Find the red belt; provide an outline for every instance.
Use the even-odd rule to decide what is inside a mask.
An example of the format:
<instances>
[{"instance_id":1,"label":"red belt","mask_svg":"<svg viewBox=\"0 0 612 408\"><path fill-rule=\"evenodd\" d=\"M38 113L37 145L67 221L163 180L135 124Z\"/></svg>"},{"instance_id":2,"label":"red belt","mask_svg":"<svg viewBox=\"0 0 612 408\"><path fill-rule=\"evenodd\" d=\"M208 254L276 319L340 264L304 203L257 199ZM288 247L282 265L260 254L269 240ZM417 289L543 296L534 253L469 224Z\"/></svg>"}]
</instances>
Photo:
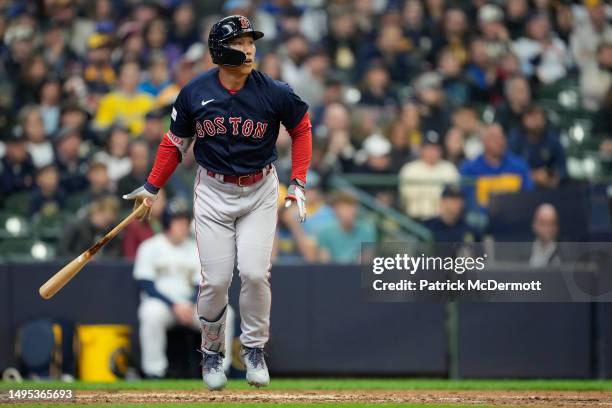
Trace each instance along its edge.
<instances>
[{"instance_id":1,"label":"red belt","mask_svg":"<svg viewBox=\"0 0 612 408\"><path fill-rule=\"evenodd\" d=\"M272 168L272 164L267 164L263 169L258 172L250 174L244 175L227 175L215 173L207 169L207 175L215 178L225 183L231 183L243 187L252 185L263 179L270 172Z\"/></svg>"}]
</instances>

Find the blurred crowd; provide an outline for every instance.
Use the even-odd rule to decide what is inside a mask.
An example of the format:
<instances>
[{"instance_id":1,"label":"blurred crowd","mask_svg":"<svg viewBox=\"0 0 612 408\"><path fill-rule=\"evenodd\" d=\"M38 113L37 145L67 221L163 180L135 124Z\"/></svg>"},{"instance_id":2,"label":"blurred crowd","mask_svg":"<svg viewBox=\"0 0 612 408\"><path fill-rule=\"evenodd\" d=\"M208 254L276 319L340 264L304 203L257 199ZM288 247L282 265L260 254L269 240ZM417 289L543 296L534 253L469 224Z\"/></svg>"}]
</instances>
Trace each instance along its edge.
<instances>
[{"instance_id":1,"label":"blurred crowd","mask_svg":"<svg viewBox=\"0 0 612 408\"><path fill-rule=\"evenodd\" d=\"M570 182L562 125L552 119L558 101L537 97L572 82L579 93L575 108L590 119L595 149L604 157L612 156L612 7L602 0L329 0L206 0L1 0L0 5L0 201L2 217L16 213L31 221L59 255L79 254L131 208L119 197L142 184L150 168L159 142L168 127L169 111L180 88L197 74L213 67L206 45L209 27L223 15L244 14L266 35L257 42L258 69L289 84L309 104L313 127L313 159L308 186L309 221L301 227L289 213L280 212L275 254L310 261L353 261L358 259L360 243L379 240L377 225L361 214L355 195L330 191L330 176L358 174L397 176L398 184L364 187L380 205L397 210L433 230L435 239L450 240L479 233L463 221L465 211L486 214L491 193L556 188ZM161 229L157 221L166 198L190 203L196 163L189 154L170 180L151 222L132 225L104 251L107 256L134 258L138 244ZM278 172L286 183L290 170L290 137L283 129L278 140Z\"/></svg>"}]
</instances>

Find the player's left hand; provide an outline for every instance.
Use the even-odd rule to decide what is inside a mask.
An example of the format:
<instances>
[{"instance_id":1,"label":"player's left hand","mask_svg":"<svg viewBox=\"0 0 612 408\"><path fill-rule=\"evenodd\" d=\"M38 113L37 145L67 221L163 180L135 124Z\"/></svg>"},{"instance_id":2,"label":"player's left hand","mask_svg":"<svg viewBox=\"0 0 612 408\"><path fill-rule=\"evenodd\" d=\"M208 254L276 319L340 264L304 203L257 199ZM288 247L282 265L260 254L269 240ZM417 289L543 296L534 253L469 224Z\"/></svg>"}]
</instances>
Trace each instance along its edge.
<instances>
[{"instance_id":1,"label":"player's left hand","mask_svg":"<svg viewBox=\"0 0 612 408\"><path fill-rule=\"evenodd\" d=\"M303 186L297 183L300 183L293 179L288 188L287 193L285 200L285 208L289 207L295 202L297 206L299 218L300 222L304 222L306 218L306 200Z\"/></svg>"}]
</instances>

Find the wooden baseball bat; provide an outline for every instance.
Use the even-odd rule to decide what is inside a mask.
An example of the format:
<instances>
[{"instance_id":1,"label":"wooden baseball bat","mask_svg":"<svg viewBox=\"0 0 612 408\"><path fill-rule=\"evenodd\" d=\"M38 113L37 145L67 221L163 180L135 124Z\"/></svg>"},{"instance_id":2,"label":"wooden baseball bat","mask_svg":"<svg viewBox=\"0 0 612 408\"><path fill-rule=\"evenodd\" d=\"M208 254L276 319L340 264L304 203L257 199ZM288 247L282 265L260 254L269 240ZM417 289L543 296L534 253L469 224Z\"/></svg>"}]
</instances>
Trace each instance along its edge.
<instances>
[{"instance_id":1,"label":"wooden baseball bat","mask_svg":"<svg viewBox=\"0 0 612 408\"><path fill-rule=\"evenodd\" d=\"M123 230L133 220L142 216L152 204L151 200L145 199L142 204L133 211L116 226L103 237L101 238L93 245L76 258L71 261L43 284L39 289L39 293L41 297L48 300L52 297L68 283L92 258L95 254L113 238Z\"/></svg>"}]
</instances>

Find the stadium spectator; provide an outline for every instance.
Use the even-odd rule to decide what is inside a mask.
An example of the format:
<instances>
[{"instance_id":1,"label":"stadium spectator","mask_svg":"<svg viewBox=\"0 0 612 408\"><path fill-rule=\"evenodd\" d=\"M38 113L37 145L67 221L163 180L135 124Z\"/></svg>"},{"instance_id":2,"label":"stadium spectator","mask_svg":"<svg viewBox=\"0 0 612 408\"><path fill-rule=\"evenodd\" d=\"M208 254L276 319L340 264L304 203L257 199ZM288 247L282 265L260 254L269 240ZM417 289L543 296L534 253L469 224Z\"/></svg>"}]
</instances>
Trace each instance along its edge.
<instances>
[{"instance_id":1,"label":"stadium spectator","mask_svg":"<svg viewBox=\"0 0 612 408\"><path fill-rule=\"evenodd\" d=\"M118 220L119 206L118 199L112 196L105 196L94 201L88 206L86 214L79 218L65 229L63 235L58 242L58 255L65 256L77 256L87 249L116 225ZM121 256L121 235L111 240L98 252L97 257L112 257L116 258Z\"/></svg>"},{"instance_id":2,"label":"stadium spectator","mask_svg":"<svg viewBox=\"0 0 612 408\"><path fill-rule=\"evenodd\" d=\"M113 55L113 59L120 65L129 62L136 62L141 66L145 63L144 56L144 52L145 44L140 24L134 21L129 21L122 24L117 31L118 40L124 45L121 47L116 49Z\"/></svg>"},{"instance_id":3,"label":"stadium spectator","mask_svg":"<svg viewBox=\"0 0 612 408\"><path fill-rule=\"evenodd\" d=\"M590 64L583 67L580 73L580 89L582 96L583 107L592 111L596 111L601 105L606 95L607 91L612 84L612 40L609 42L602 42L597 49L597 60L596 64Z\"/></svg>"},{"instance_id":4,"label":"stadium spectator","mask_svg":"<svg viewBox=\"0 0 612 408\"><path fill-rule=\"evenodd\" d=\"M112 193L112 186L108 171L108 166L105 162L95 161L90 164L87 172L88 188L83 195L83 204L102 198Z\"/></svg>"},{"instance_id":5,"label":"stadium spectator","mask_svg":"<svg viewBox=\"0 0 612 408\"><path fill-rule=\"evenodd\" d=\"M174 10L172 17L172 24L168 34L168 42L178 47L182 52L186 52L193 44L199 41L199 36L196 18L197 15L191 2L182 0Z\"/></svg>"},{"instance_id":6,"label":"stadium spectator","mask_svg":"<svg viewBox=\"0 0 612 408\"><path fill-rule=\"evenodd\" d=\"M149 94L153 97L157 97L158 94L171 83L169 77L168 63L164 55L158 54L152 54L148 62L148 67L145 79L139 84L138 89L141 92Z\"/></svg>"},{"instance_id":7,"label":"stadium spectator","mask_svg":"<svg viewBox=\"0 0 612 408\"><path fill-rule=\"evenodd\" d=\"M548 203L544 203L537 207L535 211L532 224L532 228L535 238L531 248L531 252L529 260L529 265L534 268L540 268L548 266L557 266L561 264L561 259L558 246L557 237L559 228L558 221L558 215L554 206Z\"/></svg>"},{"instance_id":8,"label":"stadium spectator","mask_svg":"<svg viewBox=\"0 0 612 408\"><path fill-rule=\"evenodd\" d=\"M483 149L481 138L481 129L483 124L479 118L475 109L468 106L464 106L455 110L452 117L452 126L455 127L463 133L464 139L464 145L463 150L467 159L473 159L482 153Z\"/></svg>"},{"instance_id":9,"label":"stadium spectator","mask_svg":"<svg viewBox=\"0 0 612 408\"><path fill-rule=\"evenodd\" d=\"M457 53L450 48L442 50L439 54L437 69L442 76L442 87L450 105L454 107L463 105L469 101L469 88L464 77L463 66L461 60L457 55Z\"/></svg>"},{"instance_id":10,"label":"stadium spectator","mask_svg":"<svg viewBox=\"0 0 612 408\"><path fill-rule=\"evenodd\" d=\"M49 164L38 169L35 180L35 186L30 195L30 215L34 215L40 213L47 215L53 215L66 208L66 197L65 193L61 188L59 184L59 173L53 164Z\"/></svg>"},{"instance_id":11,"label":"stadium spectator","mask_svg":"<svg viewBox=\"0 0 612 408\"><path fill-rule=\"evenodd\" d=\"M0 190L4 198L11 194L27 190L31 188L34 182L35 167L27 150L26 140L20 127L15 127L5 142L5 154L0 163Z\"/></svg>"},{"instance_id":12,"label":"stadium spectator","mask_svg":"<svg viewBox=\"0 0 612 408\"><path fill-rule=\"evenodd\" d=\"M366 43L361 47L356 64L356 80L362 80L373 62L381 64L388 73L392 83L404 83L410 79L417 71L417 67L413 66L418 62L418 58L414 58L412 44L405 38L400 24L384 24L380 28L374 41Z\"/></svg>"},{"instance_id":13,"label":"stadium spectator","mask_svg":"<svg viewBox=\"0 0 612 408\"><path fill-rule=\"evenodd\" d=\"M390 141L381 134L376 133L367 137L363 143L363 150L359 153L358 163L353 167L352 172L358 173L381 174L391 174L395 172L391 167L391 157L390 155L392 146Z\"/></svg>"},{"instance_id":14,"label":"stadium spectator","mask_svg":"<svg viewBox=\"0 0 612 408\"><path fill-rule=\"evenodd\" d=\"M6 54L4 57L4 66L7 76L13 80L17 80L22 72L25 68L35 53L35 33L33 29L30 25L21 22L8 27L4 35L4 42L7 46Z\"/></svg>"},{"instance_id":15,"label":"stadium spectator","mask_svg":"<svg viewBox=\"0 0 612 408\"><path fill-rule=\"evenodd\" d=\"M465 143L465 139L463 131L457 127L451 127L447 132L443 140L443 158L454 165L458 168L465 159L465 153L464 149Z\"/></svg>"},{"instance_id":16,"label":"stadium spectator","mask_svg":"<svg viewBox=\"0 0 612 408\"><path fill-rule=\"evenodd\" d=\"M285 41L285 47L283 51L283 61L281 64L282 79L293 87L297 86L304 75L306 68L305 63L309 53L309 45L308 41L304 35L298 33L291 36Z\"/></svg>"},{"instance_id":17,"label":"stadium spectator","mask_svg":"<svg viewBox=\"0 0 612 408\"><path fill-rule=\"evenodd\" d=\"M27 141L27 145L28 151L36 168L40 168L53 162L54 160L54 152L52 144L45 134L44 124L40 109L35 105L29 105L22 108L19 114L18 120L22 128Z\"/></svg>"},{"instance_id":18,"label":"stadium spectator","mask_svg":"<svg viewBox=\"0 0 612 408\"><path fill-rule=\"evenodd\" d=\"M468 83L470 87L470 97L472 102L485 103L492 103L496 97L497 69L496 62L489 54L486 42L482 39L477 37L471 40L469 48L469 62L466 68L466 75Z\"/></svg>"},{"instance_id":19,"label":"stadium spectator","mask_svg":"<svg viewBox=\"0 0 612 408\"><path fill-rule=\"evenodd\" d=\"M119 85L118 89L105 95L100 102L95 118L95 125L98 129L105 130L114 124L119 122L128 127L132 135L136 136L140 134L144 127L144 119L147 112L153 108L153 99L148 95L137 91L140 73L138 64L134 62L123 63L121 67L118 81Z\"/></svg>"},{"instance_id":20,"label":"stadium spectator","mask_svg":"<svg viewBox=\"0 0 612 408\"><path fill-rule=\"evenodd\" d=\"M468 61L468 37L469 29L467 17L464 11L459 8L450 8L445 12L444 23L441 27L441 31L433 33L431 53L428 60L433 63L440 57L443 50L451 51L462 66ZM412 3L421 4L417 1L412 1Z\"/></svg>"},{"instance_id":21,"label":"stadium spectator","mask_svg":"<svg viewBox=\"0 0 612 408\"><path fill-rule=\"evenodd\" d=\"M304 69L299 72L300 77L298 81L293 87L295 92L301 96L310 106L315 106L320 104L323 99L325 79L329 70L329 60L326 54L323 50L317 50L309 54L304 64Z\"/></svg>"},{"instance_id":22,"label":"stadium spectator","mask_svg":"<svg viewBox=\"0 0 612 408\"><path fill-rule=\"evenodd\" d=\"M426 16L424 14L424 9L422 3L418 0L405 0L401 16L401 25L413 58L414 58L415 66L420 63L419 59L425 59L435 41L432 44L431 33ZM445 23L442 27L449 27Z\"/></svg>"},{"instance_id":23,"label":"stadium spectator","mask_svg":"<svg viewBox=\"0 0 612 408\"><path fill-rule=\"evenodd\" d=\"M320 103L311 107L311 116L313 129L317 128L320 124L322 120L323 113L328 106L333 103L341 103L343 100L343 85L337 74L329 74L325 80L322 98Z\"/></svg>"},{"instance_id":24,"label":"stadium spectator","mask_svg":"<svg viewBox=\"0 0 612 408\"><path fill-rule=\"evenodd\" d=\"M85 189L88 185L88 181L86 176L88 164L86 157L82 154L81 133L78 128L68 128L61 129L55 139L55 163L60 173L60 184L67 194L71 194Z\"/></svg>"},{"instance_id":25,"label":"stadium spectator","mask_svg":"<svg viewBox=\"0 0 612 408\"><path fill-rule=\"evenodd\" d=\"M324 110L322 124L315 130L316 136L325 140L327 145L324 155L321 160L321 162L316 170L323 174L333 170L343 172L347 171L351 169L356 150L350 139L349 118L349 113L346 107L340 103L332 103Z\"/></svg>"},{"instance_id":26,"label":"stadium spectator","mask_svg":"<svg viewBox=\"0 0 612 408\"><path fill-rule=\"evenodd\" d=\"M468 209L485 212L489 202L491 194L516 192L522 190L529 190L533 188L533 181L530 176L528 164L521 158L516 156L507 150L506 138L502 127L496 123L483 126L481 136L484 149L484 153L472 160L464 162L460 168L460 173L465 184L464 192Z\"/></svg>"},{"instance_id":27,"label":"stadium spectator","mask_svg":"<svg viewBox=\"0 0 612 408\"><path fill-rule=\"evenodd\" d=\"M532 105L522 114L521 125L513 129L508 136L508 145L510 150L522 158L528 163L531 173L531 177L537 186L543 188L555 188L567 179L566 157L564 149L560 142L560 135L554 128L547 123L546 113L543 108L537 105Z\"/></svg>"},{"instance_id":28,"label":"stadium spectator","mask_svg":"<svg viewBox=\"0 0 612 408\"><path fill-rule=\"evenodd\" d=\"M51 135L52 139L57 140L57 136L60 136L62 130L69 129L76 129L83 135L83 139L88 140L98 141L97 137L93 135L89 128L89 122L90 116L86 110L76 102L71 101L64 104L61 108L60 112L59 127L56 133Z\"/></svg>"},{"instance_id":29,"label":"stadium spectator","mask_svg":"<svg viewBox=\"0 0 612 408\"><path fill-rule=\"evenodd\" d=\"M356 162L351 172L359 174L375 174L379 175L392 174L396 174L398 169L392 167L393 164L391 154L392 145L390 141L382 135L376 133L367 137L363 143L363 148L356 157ZM374 196L378 202L386 206L393 206L395 190L384 186L363 187L364 191Z\"/></svg>"},{"instance_id":30,"label":"stadium spectator","mask_svg":"<svg viewBox=\"0 0 612 408\"><path fill-rule=\"evenodd\" d=\"M87 87L91 91L98 90L104 92L108 92L114 85L117 78L111 62L111 55L112 51L111 44L111 38L109 35L100 33L92 33L89 37L87 43L87 58L84 69L83 78Z\"/></svg>"},{"instance_id":31,"label":"stadium spectator","mask_svg":"<svg viewBox=\"0 0 612 408\"><path fill-rule=\"evenodd\" d=\"M16 81L15 86L15 92L14 99L15 107L20 108L29 104L35 104L38 99L38 91L49 73L43 57L37 53L28 60Z\"/></svg>"},{"instance_id":32,"label":"stadium spectator","mask_svg":"<svg viewBox=\"0 0 612 408\"><path fill-rule=\"evenodd\" d=\"M597 65L597 51L602 42L612 42L612 25L609 21L609 17L606 12L607 2L599 0L593 0L589 1L585 1L585 7L574 6L574 17L575 21L574 28L570 38L571 50L577 65L582 70L590 66Z\"/></svg>"},{"instance_id":33,"label":"stadium spectator","mask_svg":"<svg viewBox=\"0 0 612 408\"><path fill-rule=\"evenodd\" d=\"M361 86L361 97L358 104L368 107L383 108L388 107L392 107L396 105L396 99L394 94L389 87L390 83L389 73L384 67L374 62L365 71Z\"/></svg>"},{"instance_id":34,"label":"stadium spectator","mask_svg":"<svg viewBox=\"0 0 612 408\"><path fill-rule=\"evenodd\" d=\"M401 119L398 119L393 122L390 129L389 137L392 147L390 155L391 155L391 166L396 172L408 161L413 158L412 147L410 143L410 139L406 132Z\"/></svg>"},{"instance_id":35,"label":"stadium spectator","mask_svg":"<svg viewBox=\"0 0 612 408\"><path fill-rule=\"evenodd\" d=\"M416 156L422 143L423 138L421 124L421 119L419 111L419 106L414 101L410 101L403 104L401 108L398 125L392 132L401 134L404 139L406 139L410 149L410 155L404 158L403 162L407 161L407 160Z\"/></svg>"},{"instance_id":36,"label":"stadium spectator","mask_svg":"<svg viewBox=\"0 0 612 408\"><path fill-rule=\"evenodd\" d=\"M408 216L421 220L437 216L439 209L439 200L445 184L457 183L460 177L455 166L442 158L442 149L439 138L435 133L429 132L426 136L418 159L404 165L399 174L400 185L399 190L403 209Z\"/></svg>"},{"instance_id":37,"label":"stadium spectator","mask_svg":"<svg viewBox=\"0 0 612 408\"><path fill-rule=\"evenodd\" d=\"M355 23L353 14L337 12L330 15L329 28L329 32L322 41L323 48L328 52L332 66L342 75L344 79L354 78L357 62L357 55L359 48L360 40L360 36Z\"/></svg>"},{"instance_id":38,"label":"stadium spectator","mask_svg":"<svg viewBox=\"0 0 612 408\"><path fill-rule=\"evenodd\" d=\"M452 243L473 242L475 239L474 231L466 224L464 217L464 210L465 202L463 193L459 187L454 185L448 185L443 189L439 202L439 215L433 218L426 220L424 224L431 232L433 236L434 242L447 242Z\"/></svg>"},{"instance_id":39,"label":"stadium spectator","mask_svg":"<svg viewBox=\"0 0 612 408\"><path fill-rule=\"evenodd\" d=\"M524 112L532 104L531 90L528 82L525 77L518 75L507 79L504 85L504 91L505 101L496 109L495 116L495 121L501 125L505 132L508 132L519 123Z\"/></svg>"},{"instance_id":40,"label":"stadium spectator","mask_svg":"<svg viewBox=\"0 0 612 408\"><path fill-rule=\"evenodd\" d=\"M170 67L174 66L179 60L182 52L180 46L167 41L168 30L166 21L161 18L155 17L146 23L143 34L145 42L144 58L150 60L154 59L158 55L163 56L167 61Z\"/></svg>"},{"instance_id":41,"label":"stadium spectator","mask_svg":"<svg viewBox=\"0 0 612 408\"><path fill-rule=\"evenodd\" d=\"M268 75L273 79L278 80L282 80L281 71L281 64L279 56L273 52L269 52L264 55L261 59L258 69Z\"/></svg>"},{"instance_id":42,"label":"stadium spectator","mask_svg":"<svg viewBox=\"0 0 612 408\"><path fill-rule=\"evenodd\" d=\"M493 60L498 60L509 51L511 47L510 38L507 28L504 23L504 12L497 4L487 4L478 9L478 25L482 38L486 45L488 56Z\"/></svg>"},{"instance_id":43,"label":"stadium spectator","mask_svg":"<svg viewBox=\"0 0 612 408\"><path fill-rule=\"evenodd\" d=\"M39 92L40 110L44 125L44 133L47 135L52 135L57 131L59 124L59 120L61 109L60 105L61 101L62 92L61 88L62 84L60 80L56 78L48 78L42 85Z\"/></svg>"},{"instance_id":44,"label":"stadium spectator","mask_svg":"<svg viewBox=\"0 0 612 408\"><path fill-rule=\"evenodd\" d=\"M506 20L505 24L510 37L513 41L518 39L524 31L526 22L529 12L529 5L527 0L508 0L505 4L505 12Z\"/></svg>"},{"instance_id":45,"label":"stadium spectator","mask_svg":"<svg viewBox=\"0 0 612 408\"><path fill-rule=\"evenodd\" d=\"M64 35L62 26L57 23L52 23L47 25L43 32L42 44L43 48L41 53L43 57L45 64L49 71L48 72L51 77L59 77L68 73L76 71L80 68L79 64L78 57L68 44L68 37Z\"/></svg>"},{"instance_id":46,"label":"stadium spectator","mask_svg":"<svg viewBox=\"0 0 612 408\"><path fill-rule=\"evenodd\" d=\"M140 139L144 140L148 147L150 157L154 157L158 146L166 131L164 121L165 113L160 109L155 109L147 113L145 117L145 124Z\"/></svg>"},{"instance_id":47,"label":"stadium spectator","mask_svg":"<svg viewBox=\"0 0 612 408\"><path fill-rule=\"evenodd\" d=\"M420 125L423 132L435 131L438 135L442 135L450 128L451 112L446 105L445 96L442 86L442 78L440 74L433 72L427 72L416 78L413 85L420 116Z\"/></svg>"},{"instance_id":48,"label":"stadium spectator","mask_svg":"<svg viewBox=\"0 0 612 408\"><path fill-rule=\"evenodd\" d=\"M113 125L106 140L106 148L95 154L92 159L106 164L108 176L110 180L111 188L114 190L119 179L123 177L129 173L131 169L131 161L128 156L129 152L130 134L126 127L119 125Z\"/></svg>"},{"instance_id":49,"label":"stadium spectator","mask_svg":"<svg viewBox=\"0 0 612 408\"><path fill-rule=\"evenodd\" d=\"M141 140L136 140L131 143L129 147L130 172L118 180L116 191L119 195L126 191L131 191L140 186L147 177L150 166L150 156L148 147L145 141ZM132 205L128 200L122 200L125 205Z\"/></svg>"},{"instance_id":50,"label":"stadium spectator","mask_svg":"<svg viewBox=\"0 0 612 408\"><path fill-rule=\"evenodd\" d=\"M522 64L528 75L536 78L540 83L547 84L553 83L566 75L568 71L573 65L571 56L566 46L562 40L558 38L551 28L549 17L544 14L534 14L528 21L526 29L526 35L514 42L514 51L520 59Z\"/></svg>"},{"instance_id":51,"label":"stadium spectator","mask_svg":"<svg viewBox=\"0 0 612 408\"><path fill-rule=\"evenodd\" d=\"M364 242L376 242L376 231L373 224L367 220L362 218L358 218L358 201L354 196L345 192L336 192L330 201L336 217L336 221L324 228L320 230L317 236L317 243L320 249L319 254L320 261L325 262L350 263L359 262L361 255L361 244Z\"/></svg>"}]
</instances>

